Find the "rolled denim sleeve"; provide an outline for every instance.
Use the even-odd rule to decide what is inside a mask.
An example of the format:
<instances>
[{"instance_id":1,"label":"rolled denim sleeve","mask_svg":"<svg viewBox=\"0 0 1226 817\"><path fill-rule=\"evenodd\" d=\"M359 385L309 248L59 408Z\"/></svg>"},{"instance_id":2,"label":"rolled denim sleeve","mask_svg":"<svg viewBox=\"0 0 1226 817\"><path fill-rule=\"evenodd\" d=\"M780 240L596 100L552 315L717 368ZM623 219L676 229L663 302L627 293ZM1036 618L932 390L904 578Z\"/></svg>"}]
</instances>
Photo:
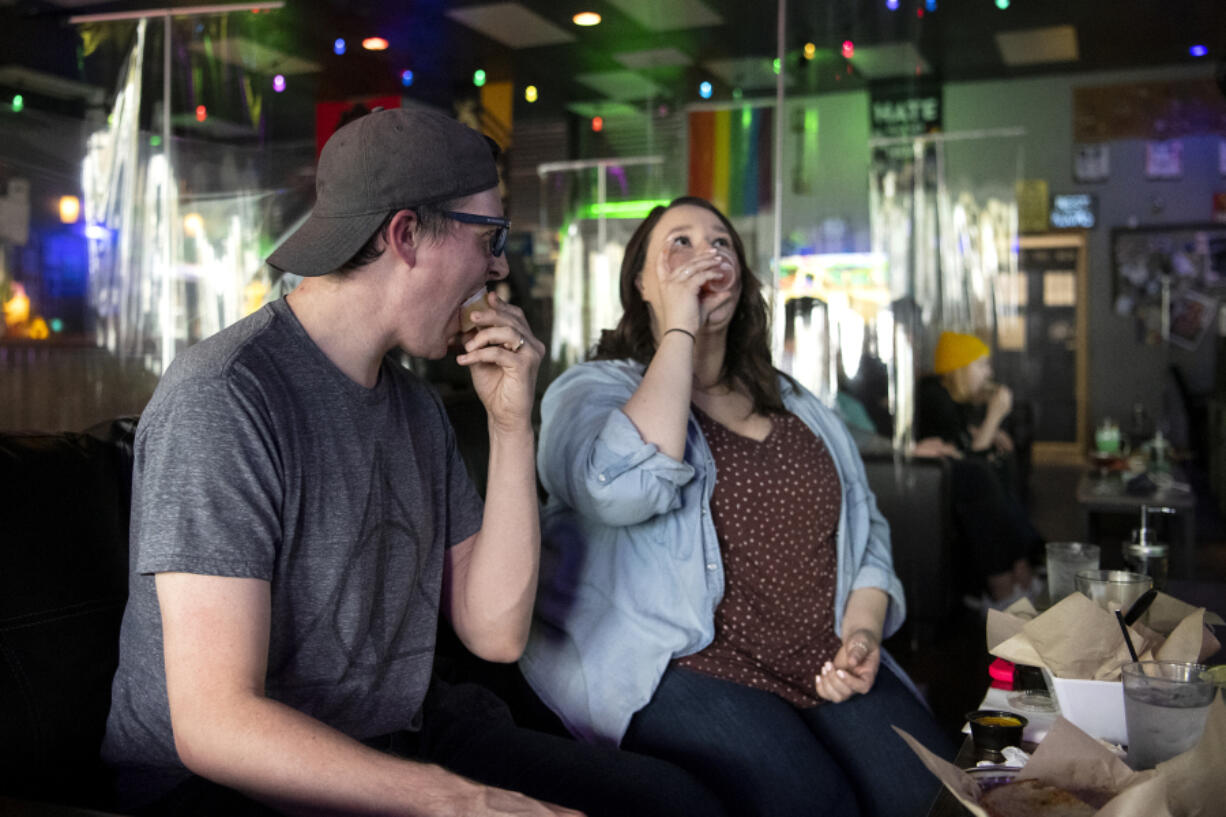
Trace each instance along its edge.
<instances>
[{"instance_id":1,"label":"rolled denim sleeve","mask_svg":"<svg viewBox=\"0 0 1226 817\"><path fill-rule=\"evenodd\" d=\"M695 475L694 467L666 455L645 440L622 409L641 381L641 372L628 364L599 362L574 366L552 384L542 400L542 427L538 458L539 473L547 491L583 515L610 526L628 526L681 507L681 490Z\"/></svg>"},{"instance_id":2,"label":"rolled denim sleeve","mask_svg":"<svg viewBox=\"0 0 1226 817\"><path fill-rule=\"evenodd\" d=\"M904 622L906 613L905 596L901 583L893 568L890 530L888 523L878 508L873 493L869 487L862 459L854 454L845 458L849 478L854 478L857 492L862 498L868 518L868 540L850 589L874 587L885 591L890 598L882 635L888 637L898 630ZM844 431L846 438L845 444L855 451L849 432Z\"/></svg>"}]
</instances>

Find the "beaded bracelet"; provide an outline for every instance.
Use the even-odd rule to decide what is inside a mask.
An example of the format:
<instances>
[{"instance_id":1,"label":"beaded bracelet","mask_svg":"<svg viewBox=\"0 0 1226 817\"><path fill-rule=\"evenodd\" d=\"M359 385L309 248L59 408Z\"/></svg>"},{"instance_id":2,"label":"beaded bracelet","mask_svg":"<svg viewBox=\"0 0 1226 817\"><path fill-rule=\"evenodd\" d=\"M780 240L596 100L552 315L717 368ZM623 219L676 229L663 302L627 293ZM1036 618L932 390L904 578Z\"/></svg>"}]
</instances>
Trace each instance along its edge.
<instances>
[{"instance_id":1,"label":"beaded bracelet","mask_svg":"<svg viewBox=\"0 0 1226 817\"><path fill-rule=\"evenodd\" d=\"M694 334L688 330L681 328L676 327L668 329L664 332L662 336L674 332L681 333L688 336L691 340L696 342L696 338Z\"/></svg>"}]
</instances>

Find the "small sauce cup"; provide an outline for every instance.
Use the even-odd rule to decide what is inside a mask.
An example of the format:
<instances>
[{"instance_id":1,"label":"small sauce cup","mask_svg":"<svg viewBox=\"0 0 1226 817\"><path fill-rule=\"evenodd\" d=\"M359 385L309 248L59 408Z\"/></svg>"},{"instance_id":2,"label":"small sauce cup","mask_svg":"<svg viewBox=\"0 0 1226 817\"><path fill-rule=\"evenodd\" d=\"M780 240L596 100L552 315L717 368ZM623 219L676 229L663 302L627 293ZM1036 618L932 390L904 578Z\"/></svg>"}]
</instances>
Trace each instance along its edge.
<instances>
[{"instance_id":1,"label":"small sauce cup","mask_svg":"<svg viewBox=\"0 0 1226 817\"><path fill-rule=\"evenodd\" d=\"M997 760L1003 759L1002 749L1008 746L1021 746L1024 727L1028 724L1028 719L1015 713L1003 710L977 710L966 715L976 749L988 759Z\"/></svg>"}]
</instances>

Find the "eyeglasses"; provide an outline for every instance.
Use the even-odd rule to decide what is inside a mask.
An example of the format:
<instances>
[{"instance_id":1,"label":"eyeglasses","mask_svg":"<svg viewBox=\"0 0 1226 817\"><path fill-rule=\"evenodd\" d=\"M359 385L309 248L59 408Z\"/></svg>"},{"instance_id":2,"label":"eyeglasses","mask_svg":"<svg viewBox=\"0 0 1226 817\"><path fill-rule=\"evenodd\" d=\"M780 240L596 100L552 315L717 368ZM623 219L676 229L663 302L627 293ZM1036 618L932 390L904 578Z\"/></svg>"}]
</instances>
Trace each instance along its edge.
<instances>
[{"instance_id":1,"label":"eyeglasses","mask_svg":"<svg viewBox=\"0 0 1226 817\"><path fill-rule=\"evenodd\" d=\"M495 226L499 228L493 235L490 242L490 251L492 256L496 257L502 254L506 245L509 231L511 224L510 220L504 218L453 211L441 211L442 214L454 220L462 223Z\"/></svg>"}]
</instances>

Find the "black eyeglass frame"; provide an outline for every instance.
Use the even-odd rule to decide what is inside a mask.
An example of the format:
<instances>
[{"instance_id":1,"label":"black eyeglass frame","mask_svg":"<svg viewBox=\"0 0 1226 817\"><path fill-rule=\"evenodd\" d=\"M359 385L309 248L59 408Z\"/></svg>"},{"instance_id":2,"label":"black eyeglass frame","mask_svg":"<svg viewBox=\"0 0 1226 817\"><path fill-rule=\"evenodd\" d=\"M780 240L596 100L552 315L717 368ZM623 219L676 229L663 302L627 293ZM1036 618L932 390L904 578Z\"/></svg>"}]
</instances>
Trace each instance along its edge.
<instances>
[{"instance_id":1,"label":"black eyeglass frame","mask_svg":"<svg viewBox=\"0 0 1226 817\"><path fill-rule=\"evenodd\" d=\"M495 226L499 228L492 237L490 243L490 251L492 256L497 257L503 253L507 242L511 221L505 218L467 213L463 212L441 210L441 214L451 219L462 223Z\"/></svg>"}]
</instances>

